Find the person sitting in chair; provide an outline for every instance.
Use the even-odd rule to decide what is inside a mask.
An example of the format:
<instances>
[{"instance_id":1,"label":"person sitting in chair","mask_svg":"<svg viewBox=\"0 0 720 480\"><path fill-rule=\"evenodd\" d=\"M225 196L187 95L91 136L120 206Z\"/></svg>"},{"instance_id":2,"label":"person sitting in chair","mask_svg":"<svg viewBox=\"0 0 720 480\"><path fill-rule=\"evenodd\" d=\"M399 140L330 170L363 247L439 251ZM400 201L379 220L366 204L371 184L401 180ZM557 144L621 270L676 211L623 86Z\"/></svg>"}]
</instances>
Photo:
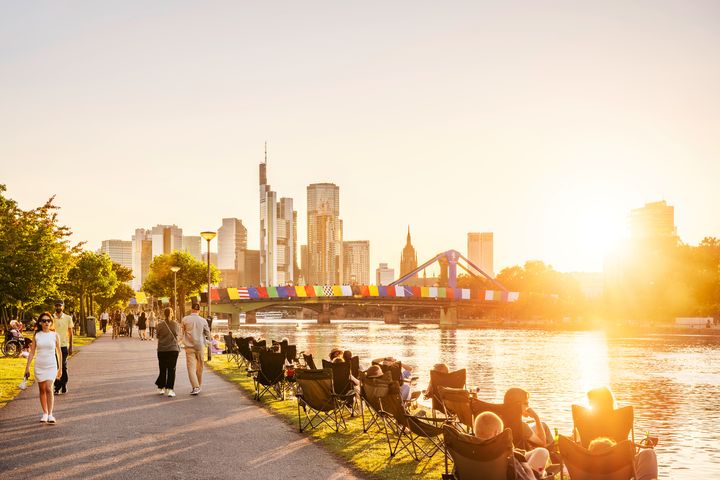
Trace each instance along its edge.
<instances>
[{"instance_id":1,"label":"person sitting in chair","mask_svg":"<svg viewBox=\"0 0 720 480\"><path fill-rule=\"evenodd\" d=\"M635 480L657 480L658 472L657 456L653 449L642 449L635 457L634 463L635 463L636 476ZM616 445L616 442L609 438L603 437L598 437L590 442L588 450L590 453L599 454L609 450Z\"/></svg>"},{"instance_id":2,"label":"person sitting in chair","mask_svg":"<svg viewBox=\"0 0 720 480\"><path fill-rule=\"evenodd\" d=\"M446 364L442 363L437 363L439 364L434 364L433 369L432 367L431 372L434 371L444 373L449 373L449 368ZM423 391L423 396L426 400L431 397L433 393L432 381L430 381L425 391Z\"/></svg>"},{"instance_id":3,"label":"person sitting in chair","mask_svg":"<svg viewBox=\"0 0 720 480\"><path fill-rule=\"evenodd\" d=\"M546 464L549 458L549 451L544 448L540 447L526 452L519 450L515 450L515 459L519 461L529 478L543 477ZM476 417L474 424L474 436L483 440L488 440L502 433L504 429L504 425L502 419L494 413L490 412L483 412Z\"/></svg>"},{"instance_id":4,"label":"person sitting in chair","mask_svg":"<svg viewBox=\"0 0 720 480\"><path fill-rule=\"evenodd\" d=\"M542 447L551 448L554 443L554 439L547 424L541 421L539 416L533 409L529 407L529 393L523 389L517 388L511 388L506 391L504 397L503 404L507 407L518 410L524 418L530 418L534 421L532 426L525 422L522 422L523 436L523 440L537 447Z\"/></svg>"}]
</instances>

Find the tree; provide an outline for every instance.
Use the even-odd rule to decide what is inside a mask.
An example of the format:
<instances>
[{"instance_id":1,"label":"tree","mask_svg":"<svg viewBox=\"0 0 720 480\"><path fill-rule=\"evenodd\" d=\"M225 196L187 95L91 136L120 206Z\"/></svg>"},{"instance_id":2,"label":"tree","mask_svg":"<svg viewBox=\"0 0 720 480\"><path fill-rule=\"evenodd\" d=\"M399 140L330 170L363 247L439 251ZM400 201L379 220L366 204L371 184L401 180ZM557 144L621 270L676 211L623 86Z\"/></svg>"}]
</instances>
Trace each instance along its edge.
<instances>
[{"instance_id":1,"label":"tree","mask_svg":"<svg viewBox=\"0 0 720 480\"><path fill-rule=\"evenodd\" d=\"M202 286L207 285L207 265L203 262L196 260L189 252L175 251L170 254L166 254L155 257L151 263L149 273L142 287L144 292L156 297L169 297L173 300L174 275L170 268L174 266L181 268L177 273L177 292L179 303L180 315L184 315L184 306L189 296L198 294ZM220 273L215 266L211 266L211 283L217 283L220 279Z\"/></svg>"},{"instance_id":2,"label":"tree","mask_svg":"<svg viewBox=\"0 0 720 480\"><path fill-rule=\"evenodd\" d=\"M65 280L72 263L72 255L79 251L81 244L70 248L68 238L72 233L69 228L58 224L57 217L58 207L54 205L52 197L40 207L25 211L19 208L15 201L4 196L6 189L5 185L0 185L0 266L0 309L4 323L16 316L21 319L25 311L43 304L50 298L58 295L57 286Z\"/></svg>"},{"instance_id":3,"label":"tree","mask_svg":"<svg viewBox=\"0 0 720 480\"><path fill-rule=\"evenodd\" d=\"M98 305L98 311L105 311L117 308L124 308L130 299L134 296L134 292L130 286L126 283L134 278L131 270L117 263L112 263L112 270L115 274L118 282L117 286L111 294L107 295L96 295L95 300Z\"/></svg>"},{"instance_id":4,"label":"tree","mask_svg":"<svg viewBox=\"0 0 720 480\"><path fill-rule=\"evenodd\" d=\"M76 257L76 262L68 273L67 281L63 286L63 290L68 294L78 299L80 308L81 332L84 332L84 322L87 313L93 314L93 295L108 296L113 294L118 284L117 276L113 268L113 263L108 255L85 251Z\"/></svg>"}]
</instances>

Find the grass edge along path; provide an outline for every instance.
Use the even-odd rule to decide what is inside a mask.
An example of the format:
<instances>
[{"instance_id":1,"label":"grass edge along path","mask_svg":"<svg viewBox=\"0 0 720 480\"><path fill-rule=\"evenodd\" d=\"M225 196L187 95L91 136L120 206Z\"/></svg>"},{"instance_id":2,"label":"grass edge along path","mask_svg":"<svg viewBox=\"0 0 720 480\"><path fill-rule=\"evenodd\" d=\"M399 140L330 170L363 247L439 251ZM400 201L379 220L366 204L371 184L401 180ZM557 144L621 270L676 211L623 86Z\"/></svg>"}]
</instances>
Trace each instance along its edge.
<instances>
[{"instance_id":1,"label":"grass edge along path","mask_svg":"<svg viewBox=\"0 0 720 480\"><path fill-rule=\"evenodd\" d=\"M27 362L27 358L21 356L16 358L0 357L0 408L2 408L20 393L19 385L22 379ZM82 347L93 342L97 338L77 335L73 335L73 358ZM34 383L34 370L31 363L30 374L30 378L28 382L28 390Z\"/></svg>"},{"instance_id":2,"label":"grass edge along path","mask_svg":"<svg viewBox=\"0 0 720 480\"><path fill-rule=\"evenodd\" d=\"M346 461L349 465L362 474L374 479L389 480L416 478L440 478L444 470L444 457L441 451L437 453L430 459L422 459L418 463L405 451L399 452L394 458L390 458L386 436L374 426L365 434L362 429L362 418L358 415L352 418L346 418L347 429L336 432L332 428L325 426L303 432L328 450ZM240 388L246 394L251 396L255 393L253 381L247 374L225 355L214 355L208 365L217 373ZM297 431L298 426L297 402L294 398L280 401L267 394L257 403L259 407L264 407L285 420Z\"/></svg>"}]
</instances>

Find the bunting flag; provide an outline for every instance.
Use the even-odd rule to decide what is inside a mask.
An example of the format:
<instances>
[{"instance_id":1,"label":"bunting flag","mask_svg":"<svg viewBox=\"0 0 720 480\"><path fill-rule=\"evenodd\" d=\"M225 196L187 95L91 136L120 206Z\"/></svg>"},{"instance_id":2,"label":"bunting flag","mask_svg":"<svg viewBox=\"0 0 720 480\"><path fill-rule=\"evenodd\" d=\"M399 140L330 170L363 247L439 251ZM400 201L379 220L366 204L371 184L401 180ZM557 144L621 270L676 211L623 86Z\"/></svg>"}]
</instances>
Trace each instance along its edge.
<instances>
[{"instance_id":1,"label":"bunting flag","mask_svg":"<svg viewBox=\"0 0 720 480\"><path fill-rule=\"evenodd\" d=\"M215 288L211 288L210 291L210 295L211 301L219 301L220 299L219 289Z\"/></svg>"},{"instance_id":2,"label":"bunting flag","mask_svg":"<svg viewBox=\"0 0 720 480\"><path fill-rule=\"evenodd\" d=\"M427 287L420 287L421 293L420 297L421 296L423 298L429 298L430 296L429 288Z\"/></svg>"},{"instance_id":3,"label":"bunting flag","mask_svg":"<svg viewBox=\"0 0 720 480\"><path fill-rule=\"evenodd\" d=\"M268 293L266 288L264 287L259 287L257 288L258 296L261 298L268 298Z\"/></svg>"},{"instance_id":4,"label":"bunting flag","mask_svg":"<svg viewBox=\"0 0 720 480\"><path fill-rule=\"evenodd\" d=\"M333 285L335 286L332 286L332 292L333 296L338 297L342 297L343 295L342 289L341 286L337 285Z\"/></svg>"},{"instance_id":5,"label":"bunting flag","mask_svg":"<svg viewBox=\"0 0 720 480\"><path fill-rule=\"evenodd\" d=\"M438 287L428 287L428 296L431 298L437 298L438 296Z\"/></svg>"},{"instance_id":6,"label":"bunting flag","mask_svg":"<svg viewBox=\"0 0 720 480\"><path fill-rule=\"evenodd\" d=\"M361 286L355 285L354 284L351 288L352 294L354 296L361 296L362 294L362 290Z\"/></svg>"},{"instance_id":7,"label":"bunting flag","mask_svg":"<svg viewBox=\"0 0 720 480\"><path fill-rule=\"evenodd\" d=\"M249 287L248 290L249 297L254 300L260 299L261 298L257 288L253 287Z\"/></svg>"},{"instance_id":8,"label":"bunting flag","mask_svg":"<svg viewBox=\"0 0 720 480\"><path fill-rule=\"evenodd\" d=\"M306 286L297 286L295 289L296 296L299 297L303 298L307 297L307 295Z\"/></svg>"},{"instance_id":9,"label":"bunting flag","mask_svg":"<svg viewBox=\"0 0 720 480\"><path fill-rule=\"evenodd\" d=\"M333 287L330 285L326 285L322 287L323 295L323 296L328 297L332 297L333 295Z\"/></svg>"},{"instance_id":10,"label":"bunting flag","mask_svg":"<svg viewBox=\"0 0 720 480\"><path fill-rule=\"evenodd\" d=\"M446 298L446 293L447 289L444 287L437 287L437 298Z\"/></svg>"},{"instance_id":11,"label":"bunting flag","mask_svg":"<svg viewBox=\"0 0 720 480\"><path fill-rule=\"evenodd\" d=\"M369 297L370 295L369 286L365 285L361 285L363 286L360 286L360 295L363 297Z\"/></svg>"},{"instance_id":12,"label":"bunting flag","mask_svg":"<svg viewBox=\"0 0 720 480\"><path fill-rule=\"evenodd\" d=\"M507 302L514 302L519 300L520 294L519 292L508 292Z\"/></svg>"},{"instance_id":13,"label":"bunting flag","mask_svg":"<svg viewBox=\"0 0 720 480\"><path fill-rule=\"evenodd\" d=\"M231 300L239 300L240 298L237 288L233 288L231 287L227 289L228 299Z\"/></svg>"},{"instance_id":14,"label":"bunting flag","mask_svg":"<svg viewBox=\"0 0 720 480\"><path fill-rule=\"evenodd\" d=\"M224 302L226 302L230 300L229 296L228 289L222 288L217 288L219 289L214 289L212 290L217 291L218 297L219 297L217 301Z\"/></svg>"},{"instance_id":15,"label":"bunting flag","mask_svg":"<svg viewBox=\"0 0 720 480\"><path fill-rule=\"evenodd\" d=\"M316 291L314 286L306 285L305 288L307 296L308 297L316 297L317 295Z\"/></svg>"},{"instance_id":16,"label":"bunting flag","mask_svg":"<svg viewBox=\"0 0 720 480\"><path fill-rule=\"evenodd\" d=\"M139 304L144 305L148 303L147 298L145 292L139 291L140 292L136 292L135 298L138 305Z\"/></svg>"},{"instance_id":17,"label":"bunting flag","mask_svg":"<svg viewBox=\"0 0 720 480\"><path fill-rule=\"evenodd\" d=\"M378 296L381 297L387 297L387 293L388 287L386 286L381 286L383 285L379 286L378 287Z\"/></svg>"},{"instance_id":18,"label":"bunting flag","mask_svg":"<svg viewBox=\"0 0 720 480\"><path fill-rule=\"evenodd\" d=\"M394 287L395 291L395 296L398 297L404 297L405 295L405 287L397 285L397 286Z\"/></svg>"},{"instance_id":19,"label":"bunting flag","mask_svg":"<svg viewBox=\"0 0 720 480\"><path fill-rule=\"evenodd\" d=\"M396 286L388 286L386 289L386 296L390 298L392 298L396 296Z\"/></svg>"},{"instance_id":20,"label":"bunting flag","mask_svg":"<svg viewBox=\"0 0 720 480\"><path fill-rule=\"evenodd\" d=\"M267 287L267 294L268 298L278 298L278 294L277 287Z\"/></svg>"},{"instance_id":21,"label":"bunting flag","mask_svg":"<svg viewBox=\"0 0 720 480\"><path fill-rule=\"evenodd\" d=\"M289 286L285 287L286 291L286 293L285 291L287 297L296 297L297 295L296 290L294 286Z\"/></svg>"},{"instance_id":22,"label":"bunting flag","mask_svg":"<svg viewBox=\"0 0 720 480\"><path fill-rule=\"evenodd\" d=\"M374 285L371 285L367 288L369 289L369 293L368 296L373 297L378 297L379 295L378 286Z\"/></svg>"},{"instance_id":23,"label":"bunting flag","mask_svg":"<svg viewBox=\"0 0 720 480\"><path fill-rule=\"evenodd\" d=\"M250 298L248 288L238 288L237 290L239 298L242 299L248 299Z\"/></svg>"},{"instance_id":24,"label":"bunting flag","mask_svg":"<svg viewBox=\"0 0 720 480\"><path fill-rule=\"evenodd\" d=\"M446 298L451 299L456 299L456 297L455 293L456 289L454 288L449 288L449 287L445 289L445 294Z\"/></svg>"},{"instance_id":25,"label":"bunting flag","mask_svg":"<svg viewBox=\"0 0 720 480\"><path fill-rule=\"evenodd\" d=\"M281 286L277 286L279 287L276 287L276 293L278 298L287 298L287 292L286 287Z\"/></svg>"},{"instance_id":26,"label":"bunting flag","mask_svg":"<svg viewBox=\"0 0 720 480\"><path fill-rule=\"evenodd\" d=\"M462 291L461 298L464 300L470 300L471 296L471 292L470 289L464 289L466 288L460 290Z\"/></svg>"},{"instance_id":27,"label":"bunting flag","mask_svg":"<svg viewBox=\"0 0 720 480\"><path fill-rule=\"evenodd\" d=\"M413 286L415 287L410 287L412 291L412 295L411 296L416 298L420 298L422 297L421 292L421 287L419 287Z\"/></svg>"},{"instance_id":28,"label":"bunting flag","mask_svg":"<svg viewBox=\"0 0 720 480\"><path fill-rule=\"evenodd\" d=\"M342 296L348 297L352 297L354 294L352 286L346 285L341 286Z\"/></svg>"}]
</instances>

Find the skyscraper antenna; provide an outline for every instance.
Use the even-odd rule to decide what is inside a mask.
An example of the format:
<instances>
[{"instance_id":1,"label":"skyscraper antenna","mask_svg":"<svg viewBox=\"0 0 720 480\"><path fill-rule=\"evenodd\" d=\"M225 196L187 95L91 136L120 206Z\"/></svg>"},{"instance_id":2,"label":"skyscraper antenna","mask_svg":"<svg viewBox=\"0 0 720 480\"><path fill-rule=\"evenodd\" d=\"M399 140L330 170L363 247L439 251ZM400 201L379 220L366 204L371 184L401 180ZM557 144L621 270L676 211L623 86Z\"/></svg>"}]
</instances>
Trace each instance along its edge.
<instances>
[{"instance_id":1,"label":"skyscraper antenna","mask_svg":"<svg viewBox=\"0 0 720 480\"><path fill-rule=\"evenodd\" d=\"M265 154L264 163L267 164L267 141L265 141Z\"/></svg>"}]
</instances>

